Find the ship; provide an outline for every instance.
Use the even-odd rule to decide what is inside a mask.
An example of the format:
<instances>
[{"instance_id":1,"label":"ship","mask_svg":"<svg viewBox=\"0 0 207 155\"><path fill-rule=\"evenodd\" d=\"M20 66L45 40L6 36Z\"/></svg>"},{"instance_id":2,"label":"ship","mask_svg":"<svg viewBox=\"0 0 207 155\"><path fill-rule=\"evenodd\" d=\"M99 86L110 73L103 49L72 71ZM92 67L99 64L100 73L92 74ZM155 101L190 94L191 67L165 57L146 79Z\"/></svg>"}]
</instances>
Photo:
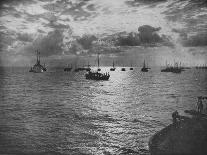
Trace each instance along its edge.
<instances>
[{"instance_id":1,"label":"ship","mask_svg":"<svg viewBox=\"0 0 207 155\"><path fill-rule=\"evenodd\" d=\"M170 66L169 63L168 65L166 61L166 68L162 69L161 68L161 72L169 72L176 73L180 73L185 70L183 69L185 68L181 67L181 62L179 67L178 63L175 63L174 66Z\"/></svg>"},{"instance_id":2,"label":"ship","mask_svg":"<svg viewBox=\"0 0 207 155\"><path fill-rule=\"evenodd\" d=\"M109 80L110 75L108 74L110 73L101 73L97 71L96 72L88 71L85 75L86 79L91 80Z\"/></svg>"},{"instance_id":3,"label":"ship","mask_svg":"<svg viewBox=\"0 0 207 155\"><path fill-rule=\"evenodd\" d=\"M44 63L44 66L41 65L40 60L40 51L39 53L37 49L36 54L37 52L37 57L36 64L32 67L30 68L29 72L37 73L41 73L47 71L47 68L46 68Z\"/></svg>"},{"instance_id":4,"label":"ship","mask_svg":"<svg viewBox=\"0 0 207 155\"><path fill-rule=\"evenodd\" d=\"M113 67L109 69L111 70L109 71L115 71L116 68L114 66L114 60L113 63Z\"/></svg>"},{"instance_id":5,"label":"ship","mask_svg":"<svg viewBox=\"0 0 207 155\"><path fill-rule=\"evenodd\" d=\"M97 71L94 71L94 72L90 70L85 74L85 78L89 80L109 80L110 75L108 74L110 73L102 73L98 72L102 69L99 68L99 53L98 55L98 67Z\"/></svg>"},{"instance_id":6,"label":"ship","mask_svg":"<svg viewBox=\"0 0 207 155\"><path fill-rule=\"evenodd\" d=\"M68 72L72 70L72 63L70 67L68 64L68 67L64 68L64 71Z\"/></svg>"},{"instance_id":7,"label":"ship","mask_svg":"<svg viewBox=\"0 0 207 155\"><path fill-rule=\"evenodd\" d=\"M144 59L143 67L141 69L142 72L148 72L149 68L147 67L146 66L145 61Z\"/></svg>"}]
</instances>

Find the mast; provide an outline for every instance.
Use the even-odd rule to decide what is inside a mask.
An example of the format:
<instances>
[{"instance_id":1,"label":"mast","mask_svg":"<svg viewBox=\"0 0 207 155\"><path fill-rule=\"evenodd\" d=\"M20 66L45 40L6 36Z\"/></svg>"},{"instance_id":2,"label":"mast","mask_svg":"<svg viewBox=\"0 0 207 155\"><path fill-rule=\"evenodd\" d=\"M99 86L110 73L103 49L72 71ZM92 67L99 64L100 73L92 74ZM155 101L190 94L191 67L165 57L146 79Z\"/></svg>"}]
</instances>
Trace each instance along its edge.
<instances>
[{"instance_id":1,"label":"mast","mask_svg":"<svg viewBox=\"0 0 207 155\"><path fill-rule=\"evenodd\" d=\"M37 55L37 59L36 63L38 64L38 50L36 50Z\"/></svg>"},{"instance_id":2,"label":"mast","mask_svg":"<svg viewBox=\"0 0 207 155\"><path fill-rule=\"evenodd\" d=\"M144 61L143 68L146 68L145 63L145 59Z\"/></svg>"},{"instance_id":3,"label":"mast","mask_svg":"<svg viewBox=\"0 0 207 155\"><path fill-rule=\"evenodd\" d=\"M99 52L98 54L98 69L99 67Z\"/></svg>"},{"instance_id":4,"label":"mast","mask_svg":"<svg viewBox=\"0 0 207 155\"><path fill-rule=\"evenodd\" d=\"M40 62L40 51L39 53L39 64Z\"/></svg>"}]
</instances>

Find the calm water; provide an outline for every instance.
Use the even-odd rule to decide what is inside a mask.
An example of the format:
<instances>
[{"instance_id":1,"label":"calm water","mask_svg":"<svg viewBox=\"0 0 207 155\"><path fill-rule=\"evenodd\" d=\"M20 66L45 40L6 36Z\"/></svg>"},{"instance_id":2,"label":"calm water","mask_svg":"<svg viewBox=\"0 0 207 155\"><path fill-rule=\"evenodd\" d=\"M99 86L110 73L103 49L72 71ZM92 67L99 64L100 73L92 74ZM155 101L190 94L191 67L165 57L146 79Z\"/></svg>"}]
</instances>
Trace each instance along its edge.
<instances>
[{"instance_id":1,"label":"calm water","mask_svg":"<svg viewBox=\"0 0 207 155\"><path fill-rule=\"evenodd\" d=\"M109 154L141 154L145 155L149 154L148 149L148 140L154 133L171 123L171 114L174 110L178 110L181 114L185 109L190 109L195 108L196 96L207 94L207 71L200 71L193 69L187 70L179 74L165 73L161 73L159 68L150 70L148 73L141 73L139 67L132 71L121 72L119 68L114 72L110 72L111 76L110 81L89 81L84 79L84 72L75 73L71 72L63 72L62 69L50 69L46 72L42 74L28 73L29 68L5 68L1 69L0 80L1 91L0 102L0 154L70 154L92 154L96 155ZM109 68L104 69L109 70Z\"/></svg>"}]
</instances>

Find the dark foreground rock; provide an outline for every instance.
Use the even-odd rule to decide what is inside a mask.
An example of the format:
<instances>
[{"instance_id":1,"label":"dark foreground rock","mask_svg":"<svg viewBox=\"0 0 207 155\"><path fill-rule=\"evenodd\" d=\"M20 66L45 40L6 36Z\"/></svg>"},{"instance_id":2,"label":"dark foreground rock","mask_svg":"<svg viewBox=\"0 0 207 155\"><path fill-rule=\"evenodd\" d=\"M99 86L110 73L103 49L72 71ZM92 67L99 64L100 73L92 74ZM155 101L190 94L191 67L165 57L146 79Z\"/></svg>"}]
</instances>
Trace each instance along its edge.
<instances>
[{"instance_id":1,"label":"dark foreground rock","mask_svg":"<svg viewBox=\"0 0 207 155\"><path fill-rule=\"evenodd\" d=\"M151 138L149 142L149 147L151 155L207 155L207 118L201 115L197 115L192 118L186 118L180 122L179 126L177 127L173 126L172 124L163 129L152 137Z\"/></svg>"}]
</instances>

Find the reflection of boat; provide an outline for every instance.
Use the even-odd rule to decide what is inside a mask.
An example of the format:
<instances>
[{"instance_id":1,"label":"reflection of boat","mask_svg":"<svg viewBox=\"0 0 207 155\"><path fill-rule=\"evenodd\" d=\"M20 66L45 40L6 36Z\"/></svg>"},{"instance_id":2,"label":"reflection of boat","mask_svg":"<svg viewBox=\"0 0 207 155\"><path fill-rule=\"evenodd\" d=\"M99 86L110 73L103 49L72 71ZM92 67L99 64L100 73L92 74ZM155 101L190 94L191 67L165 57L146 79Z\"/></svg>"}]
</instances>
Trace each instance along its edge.
<instances>
[{"instance_id":1,"label":"reflection of boat","mask_svg":"<svg viewBox=\"0 0 207 155\"><path fill-rule=\"evenodd\" d=\"M143 72L148 72L149 68L147 66L146 68L145 59L143 65L143 66L141 70Z\"/></svg>"},{"instance_id":2,"label":"reflection of boat","mask_svg":"<svg viewBox=\"0 0 207 155\"><path fill-rule=\"evenodd\" d=\"M67 72L72 70L72 64L71 64L70 68L68 64L68 67L64 68L64 71L68 71Z\"/></svg>"},{"instance_id":3,"label":"reflection of boat","mask_svg":"<svg viewBox=\"0 0 207 155\"><path fill-rule=\"evenodd\" d=\"M37 59L36 64L32 67L30 68L29 72L40 73L41 73L47 70L45 66L45 63L43 67L40 63L40 52L36 51L37 53Z\"/></svg>"},{"instance_id":4,"label":"reflection of boat","mask_svg":"<svg viewBox=\"0 0 207 155\"><path fill-rule=\"evenodd\" d=\"M89 72L85 74L86 79L93 80L109 80L110 75L108 74L110 73L106 73L94 72L89 71Z\"/></svg>"},{"instance_id":5,"label":"reflection of boat","mask_svg":"<svg viewBox=\"0 0 207 155\"><path fill-rule=\"evenodd\" d=\"M114 66L114 60L113 62L113 68L110 68L110 71L115 71L116 68Z\"/></svg>"}]
</instances>

